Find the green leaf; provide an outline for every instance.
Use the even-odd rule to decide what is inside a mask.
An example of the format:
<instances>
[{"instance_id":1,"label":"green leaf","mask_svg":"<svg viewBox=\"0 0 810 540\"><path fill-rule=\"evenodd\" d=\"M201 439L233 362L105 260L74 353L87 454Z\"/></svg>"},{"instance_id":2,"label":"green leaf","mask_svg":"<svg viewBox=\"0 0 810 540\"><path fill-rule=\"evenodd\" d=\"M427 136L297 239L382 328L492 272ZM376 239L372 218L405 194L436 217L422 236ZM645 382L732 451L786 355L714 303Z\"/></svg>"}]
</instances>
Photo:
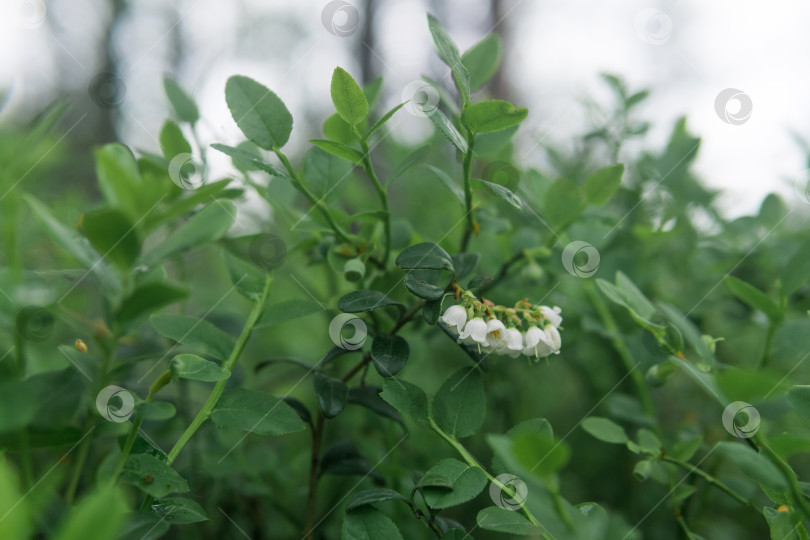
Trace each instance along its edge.
<instances>
[{"instance_id":1,"label":"green leaf","mask_svg":"<svg viewBox=\"0 0 810 540\"><path fill-rule=\"evenodd\" d=\"M723 280L732 293L749 306L766 314L769 319L773 322L780 322L784 317L784 313L779 306L764 293L753 286L733 276L727 275Z\"/></svg>"},{"instance_id":2,"label":"green leaf","mask_svg":"<svg viewBox=\"0 0 810 540\"><path fill-rule=\"evenodd\" d=\"M121 288L119 280L110 268L93 248L87 239L83 237L75 230L64 225L54 218L48 209L42 203L32 196L24 193L23 197L32 209L37 219L43 226L46 232L51 239L74 257L84 266L93 272L107 291L117 295Z\"/></svg>"},{"instance_id":3,"label":"green leaf","mask_svg":"<svg viewBox=\"0 0 810 540\"><path fill-rule=\"evenodd\" d=\"M782 285L782 291L785 296L790 296L802 287L810 277L810 238L800 245L795 253L784 267L781 273L780 278Z\"/></svg>"},{"instance_id":4,"label":"green leaf","mask_svg":"<svg viewBox=\"0 0 810 540\"><path fill-rule=\"evenodd\" d=\"M338 188L348 186L350 182L345 182L350 176L353 169L352 165L344 160L318 147L313 147L304 155L303 168L303 175L311 191L316 197L325 201L330 201L340 192Z\"/></svg>"},{"instance_id":5,"label":"green leaf","mask_svg":"<svg viewBox=\"0 0 810 540\"><path fill-rule=\"evenodd\" d=\"M220 238L228 231L236 216L236 209L233 203L229 201L217 200L204 208L176 230L165 240L153 248L143 259L144 264L149 266L159 263L175 253L211 242Z\"/></svg>"},{"instance_id":6,"label":"green leaf","mask_svg":"<svg viewBox=\"0 0 810 540\"><path fill-rule=\"evenodd\" d=\"M211 356L221 361L226 361L235 346L234 340L227 334L207 321L193 317L166 314L168 315L154 315L150 317L150 322L154 329L162 336L176 341L192 348L198 353Z\"/></svg>"},{"instance_id":7,"label":"green leaf","mask_svg":"<svg viewBox=\"0 0 810 540\"><path fill-rule=\"evenodd\" d=\"M139 510L130 514L125 528L117 540L158 540L164 537L168 532L170 528L170 524L163 519L151 510Z\"/></svg>"},{"instance_id":8,"label":"green leaf","mask_svg":"<svg viewBox=\"0 0 810 540\"><path fill-rule=\"evenodd\" d=\"M353 126L356 125L367 117L369 112L369 105L366 97L361 88L348 72L346 72L343 68L337 67L333 73L330 86L330 90L332 101L339 115L348 123Z\"/></svg>"},{"instance_id":9,"label":"green leaf","mask_svg":"<svg viewBox=\"0 0 810 540\"><path fill-rule=\"evenodd\" d=\"M461 204L462 206L465 205L465 196L463 191L459 185L446 173L442 170L430 164L425 164L425 166L435 174L441 181L455 196Z\"/></svg>"},{"instance_id":10,"label":"green leaf","mask_svg":"<svg viewBox=\"0 0 810 540\"><path fill-rule=\"evenodd\" d=\"M404 416L416 422L428 424L428 402L427 397L422 389L406 381L391 378L383 380L383 390L380 396L383 400L391 405Z\"/></svg>"},{"instance_id":11,"label":"green leaf","mask_svg":"<svg viewBox=\"0 0 810 540\"><path fill-rule=\"evenodd\" d=\"M376 105L381 94L383 83L383 77L378 76L373 79L364 85L363 90L369 104L369 108L373 110Z\"/></svg>"},{"instance_id":12,"label":"green leaf","mask_svg":"<svg viewBox=\"0 0 810 540\"><path fill-rule=\"evenodd\" d=\"M363 140L367 140L369 137L371 135L378 130L389 121L392 116L400 109L408 103L404 102L397 105L392 108L368 129L363 136Z\"/></svg>"},{"instance_id":13,"label":"green leaf","mask_svg":"<svg viewBox=\"0 0 810 540\"><path fill-rule=\"evenodd\" d=\"M4 516L0 523L0 537L10 539L21 538L31 538L30 508L27 500L21 492L19 480L13 466L4 455L0 460L0 516ZM8 396L4 394L4 400L9 400Z\"/></svg>"},{"instance_id":14,"label":"green leaf","mask_svg":"<svg viewBox=\"0 0 810 540\"><path fill-rule=\"evenodd\" d=\"M226 379L230 376L230 371L213 362L204 359L198 356L191 354L181 354L174 357L170 362L170 367L173 377L178 378L207 382L214 382Z\"/></svg>"},{"instance_id":15,"label":"green leaf","mask_svg":"<svg viewBox=\"0 0 810 540\"><path fill-rule=\"evenodd\" d=\"M616 273L616 286L604 280L597 278L597 285L610 300L628 309L649 325L649 320L655 316L656 312L656 308L625 274L620 271Z\"/></svg>"},{"instance_id":16,"label":"green leaf","mask_svg":"<svg viewBox=\"0 0 810 540\"><path fill-rule=\"evenodd\" d=\"M363 163L363 153L354 148L342 143L329 140L317 139L312 139L309 142L319 148L331 154L358 165Z\"/></svg>"},{"instance_id":17,"label":"green leaf","mask_svg":"<svg viewBox=\"0 0 810 540\"><path fill-rule=\"evenodd\" d=\"M393 420L405 428L404 422L400 414L389 404L382 399L379 394L380 389L372 387L357 387L349 389L348 403L358 404L383 417Z\"/></svg>"},{"instance_id":18,"label":"green leaf","mask_svg":"<svg viewBox=\"0 0 810 540\"><path fill-rule=\"evenodd\" d=\"M131 221L135 223L144 218L140 204L143 194L143 181L136 160L130 149L122 144L114 143L97 148L94 152L99 188L105 199L111 207L123 211Z\"/></svg>"},{"instance_id":19,"label":"green leaf","mask_svg":"<svg viewBox=\"0 0 810 540\"><path fill-rule=\"evenodd\" d=\"M766 457L758 453L746 445L741 443L724 441L717 443L716 448L717 453L726 457L737 465L749 478L766 486L776 489L786 489L787 485L784 478L777 467Z\"/></svg>"},{"instance_id":20,"label":"green leaf","mask_svg":"<svg viewBox=\"0 0 810 540\"><path fill-rule=\"evenodd\" d=\"M428 300L437 300L443 296L445 292L445 286L439 286L435 284L439 276L439 271L435 270L411 270L406 275L404 283L408 290L418 297Z\"/></svg>"},{"instance_id":21,"label":"green leaf","mask_svg":"<svg viewBox=\"0 0 810 540\"><path fill-rule=\"evenodd\" d=\"M116 487L95 490L66 513L66 516L56 532L52 537L55 540L73 540L81 538L91 538L95 540L115 540L123 528L127 511L127 503L121 490ZM9 538L23 538L21 537L5 537Z\"/></svg>"},{"instance_id":22,"label":"green leaf","mask_svg":"<svg viewBox=\"0 0 810 540\"><path fill-rule=\"evenodd\" d=\"M232 76L227 81L225 90L226 100L232 116L239 127L246 137L258 146L267 150L283 147L288 140L292 129L293 118L283 102L275 93L254 80L244 76Z\"/></svg>"},{"instance_id":23,"label":"green leaf","mask_svg":"<svg viewBox=\"0 0 810 540\"><path fill-rule=\"evenodd\" d=\"M490 33L464 53L461 58L462 62L468 71L470 80L470 89L474 91L482 87L496 72L501 60L501 40L498 34Z\"/></svg>"},{"instance_id":24,"label":"green leaf","mask_svg":"<svg viewBox=\"0 0 810 540\"><path fill-rule=\"evenodd\" d=\"M341 412L347 403L348 393L348 387L343 381L326 376L320 373L316 372L314 378L314 387L320 409L325 418L333 418Z\"/></svg>"},{"instance_id":25,"label":"green leaf","mask_svg":"<svg viewBox=\"0 0 810 540\"><path fill-rule=\"evenodd\" d=\"M242 296L254 302L259 301L263 295L266 277L264 272L252 264L224 250L223 254L230 278L236 289Z\"/></svg>"},{"instance_id":26,"label":"green leaf","mask_svg":"<svg viewBox=\"0 0 810 540\"><path fill-rule=\"evenodd\" d=\"M297 432L303 430L305 426L297 413L285 402L269 394L257 391L240 388L225 391L211 414L211 419L218 428L236 428L262 435L280 435Z\"/></svg>"},{"instance_id":27,"label":"green leaf","mask_svg":"<svg viewBox=\"0 0 810 540\"><path fill-rule=\"evenodd\" d=\"M426 504L432 509L442 509L458 505L473 499L487 486L487 476L480 467L473 467L452 458L442 460L435 466L428 470L420 483ZM438 483L431 479L439 479ZM447 488L446 483L449 483L450 489Z\"/></svg>"},{"instance_id":28,"label":"green leaf","mask_svg":"<svg viewBox=\"0 0 810 540\"><path fill-rule=\"evenodd\" d=\"M191 499L175 497L176 498L164 498L151 505L152 510L168 523L175 524L184 524L200 522L209 520L204 510L198 503Z\"/></svg>"},{"instance_id":29,"label":"green leaf","mask_svg":"<svg viewBox=\"0 0 810 540\"><path fill-rule=\"evenodd\" d=\"M120 481L134 485L153 497L160 498L172 493L184 493L190 491L187 482L168 464L149 454L133 454L128 457L120 477Z\"/></svg>"},{"instance_id":30,"label":"green leaf","mask_svg":"<svg viewBox=\"0 0 810 540\"><path fill-rule=\"evenodd\" d=\"M400 253L395 262L397 266L403 269L422 269L447 270L454 272L452 259L448 253L437 244L430 242L424 242L407 248Z\"/></svg>"},{"instance_id":31,"label":"green leaf","mask_svg":"<svg viewBox=\"0 0 810 540\"><path fill-rule=\"evenodd\" d=\"M142 401L136 405L136 409L143 418L145 420L149 420L162 421L170 419L174 417L177 411L172 403L159 401L154 402L150 401Z\"/></svg>"},{"instance_id":32,"label":"green leaf","mask_svg":"<svg viewBox=\"0 0 810 540\"><path fill-rule=\"evenodd\" d=\"M436 423L445 433L458 438L468 437L476 433L483 423L486 413L486 398L482 378L479 372L473 368L458 370L446 380L435 396L432 405L432 416Z\"/></svg>"},{"instance_id":33,"label":"green leaf","mask_svg":"<svg viewBox=\"0 0 810 540\"><path fill-rule=\"evenodd\" d=\"M620 186L622 177L624 170L624 164L615 164L601 169L587 176L585 180L585 194L589 203L593 205L602 205L608 202L613 196Z\"/></svg>"},{"instance_id":34,"label":"green leaf","mask_svg":"<svg viewBox=\"0 0 810 540\"><path fill-rule=\"evenodd\" d=\"M585 200L582 191L573 181L561 178L556 181L548 188L543 205L543 213L549 225L558 233L570 224L581 214L585 207Z\"/></svg>"},{"instance_id":35,"label":"green leaf","mask_svg":"<svg viewBox=\"0 0 810 540\"><path fill-rule=\"evenodd\" d=\"M270 326L307 316L312 314L321 312L325 309L323 305L307 299L297 299L293 300L289 300L268 306L264 311L260 317L254 328L261 328Z\"/></svg>"},{"instance_id":36,"label":"green leaf","mask_svg":"<svg viewBox=\"0 0 810 540\"><path fill-rule=\"evenodd\" d=\"M502 185L481 179L475 178L473 179L483 184L487 189L519 211L523 210L523 202L521 198L510 189Z\"/></svg>"},{"instance_id":37,"label":"green leaf","mask_svg":"<svg viewBox=\"0 0 810 540\"><path fill-rule=\"evenodd\" d=\"M226 154L236 160L241 160L249 163L272 176L281 177L287 177L286 173L282 171L275 166L265 161L258 156L252 154L242 149L217 143L211 145L212 148Z\"/></svg>"},{"instance_id":38,"label":"green leaf","mask_svg":"<svg viewBox=\"0 0 810 540\"><path fill-rule=\"evenodd\" d=\"M505 509L497 506L485 508L478 512L476 519L477 526L482 529L511 534L540 537L545 531L542 527L533 525L522 513Z\"/></svg>"},{"instance_id":39,"label":"green leaf","mask_svg":"<svg viewBox=\"0 0 810 540\"><path fill-rule=\"evenodd\" d=\"M163 80L165 92L175 112L180 120L194 124L199 120L199 112L196 104L192 98L184 91L174 79L165 76Z\"/></svg>"},{"instance_id":40,"label":"green leaf","mask_svg":"<svg viewBox=\"0 0 810 540\"><path fill-rule=\"evenodd\" d=\"M462 154L466 154L468 150L468 146L465 139L458 130L439 108L427 113L429 118L434 125Z\"/></svg>"},{"instance_id":41,"label":"green leaf","mask_svg":"<svg viewBox=\"0 0 810 540\"><path fill-rule=\"evenodd\" d=\"M347 511L378 502L390 500L400 500L407 501L407 499L395 490L384 488L376 488L361 491L352 496L345 507Z\"/></svg>"},{"instance_id":42,"label":"green leaf","mask_svg":"<svg viewBox=\"0 0 810 540\"><path fill-rule=\"evenodd\" d=\"M338 301L338 309L346 313L358 313L372 310L387 306L394 306L404 311L404 306L399 302L395 301L378 291L363 289L351 292L341 297Z\"/></svg>"},{"instance_id":43,"label":"green leaf","mask_svg":"<svg viewBox=\"0 0 810 540\"><path fill-rule=\"evenodd\" d=\"M570 458L571 451L569 446L563 441L558 440L546 432L541 432L525 430L521 430L511 435L512 443L511 447L514 458L527 470L538 477L546 479L555 474L567 464Z\"/></svg>"},{"instance_id":44,"label":"green leaf","mask_svg":"<svg viewBox=\"0 0 810 540\"><path fill-rule=\"evenodd\" d=\"M139 255L141 247L138 237L131 222L122 212L114 209L101 209L84 215L81 220L81 228L84 235L103 257L123 270L129 270Z\"/></svg>"},{"instance_id":45,"label":"green leaf","mask_svg":"<svg viewBox=\"0 0 810 540\"><path fill-rule=\"evenodd\" d=\"M676 442L672 447L668 449L667 453L669 456L682 461L689 461L694 455L703 443L703 437L697 434L696 436Z\"/></svg>"},{"instance_id":46,"label":"green leaf","mask_svg":"<svg viewBox=\"0 0 810 540\"><path fill-rule=\"evenodd\" d=\"M769 526L771 540L799 540L801 537L798 532L799 525L795 521L790 513L780 511L774 508L764 507L763 514Z\"/></svg>"},{"instance_id":47,"label":"green leaf","mask_svg":"<svg viewBox=\"0 0 810 540\"><path fill-rule=\"evenodd\" d=\"M397 374L404 368L409 356L409 347L407 341L399 336L382 333L378 333L374 338L371 349L371 356L374 366L379 374L384 377L391 377Z\"/></svg>"},{"instance_id":48,"label":"green leaf","mask_svg":"<svg viewBox=\"0 0 810 540\"><path fill-rule=\"evenodd\" d=\"M810 386L806 385L798 385L792 387L787 393L788 400L793 409L803 418L808 421L810 421Z\"/></svg>"},{"instance_id":49,"label":"green leaf","mask_svg":"<svg viewBox=\"0 0 810 540\"><path fill-rule=\"evenodd\" d=\"M420 160L430 151L430 145L424 145L419 147L407 155L403 160L398 163L394 169L389 175L385 184L389 184L392 182Z\"/></svg>"},{"instance_id":50,"label":"green leaf","mask_svg":"<svg viewBox=\"0 0 810 540\"><path fill-rule=\"evenodd\" d=\"M470 85L470 78L467 69L462 62L458 49L452 39L442 27L438 21L432 14L427 14L428 26L439 55L446 64L450 67L463 104L469 103Z\"/></svg>"},{"instance_id":51,"label":"green leaf","mask_svg":"<svg viewBox=\"0 0 810 540\"><path fill-rule=\"evenodd\" d=\"M174 287L161 283L149 283L135 289L131 295L124 299L120 307L116 312L115 316L117 321L124 325L138 318L149 314L163 307L184 299L188 297L188 291Z\"/></svg>"},{"instance_id":52,"label":"green leaf","mask_svg":"<svg viewBox=\"0 0 810 540\"><path fill-rule=\"evenodd\" d=\"M472 133L490 133L506 129L520 124L528 115L528 109L516 106L508 101L500 100L487 100L467 106L462 113L462 122Z\"/></svg>"},{"instance_id":53,"label":"green leaf","mask_svg":"<svg viewBox=\"0 0 810 540\"><path fill-rule=\"evenodd\" d=\"M341 540L377 540L381 539L392 540L402 540L402 536L399 530L393 521L380 511L370 506L362 506L362 507L349 511L345 514L341 530Z\"/></svg>"},{"instance_id":54,"label":"green leaf","mask_svg":"<svg viewBox=\"0 0 810 540\"><path fill-rule=\"evenodd\" d=\"M606 418L592 416L586 419L582 423L582 428L596 438L607 443L620 444L625 444L629 439L625 431L621 426Z\"/></svg>"},{"instance_id":55,"label":"green leaf","mask_svg":"<svg viewBox=\"0 0 810 540\"><path fill-rule=\"evenodd\" d=\"M325 120L322 128L325 136L330 140L346 144L356 142L357 138L353 131L351 126L343 120L339 114L334 113Z\"/></svg>"},{"instance_id":56,"label":"green leaf","mask_svg":"<svg viewBox=\"0 0 810 540\"><path fill-rule=\"evenodd\" d=\"M180 127L174 122L170 120L166 120L163 125L159 137L160 146L164 157L169 160L180 154L192 154L192 148L190 144L186 139Z\"/></svg>"}]
</instances>

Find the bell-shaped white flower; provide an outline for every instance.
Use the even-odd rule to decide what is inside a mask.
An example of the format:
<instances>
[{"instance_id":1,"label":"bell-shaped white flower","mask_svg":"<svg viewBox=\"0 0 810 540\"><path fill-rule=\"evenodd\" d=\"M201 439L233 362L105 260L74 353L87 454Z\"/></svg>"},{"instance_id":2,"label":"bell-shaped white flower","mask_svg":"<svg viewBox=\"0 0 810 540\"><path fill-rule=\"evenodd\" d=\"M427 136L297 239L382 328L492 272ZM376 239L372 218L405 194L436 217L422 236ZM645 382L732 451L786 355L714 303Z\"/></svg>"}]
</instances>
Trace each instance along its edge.
<instances>
[{"instance_id":1,"label":"bell-shaped white flower","mask_svg":"<svg viewBox=\"0 0 810 540\"><path fill-rule=\"evenodd\" d=\"M451 331L457 335L462 331L467 321L467 311L462 305L451 305L445 312L440 319L448 326Z\"/></svg>"},{"instance_id":2,"label":"bell-shaped white flower","mask_svg":"<svg viewBox=\"0 0 810 540\"><path fill-rule=\"evenodd\" d=\"M506 344L506 350L503 352L514 358L520 355L523 350L524 337L520 331L514 328L510 328L504 331L505 336L504 340Z\"/></svg>"},{"instance_id":3,"label":"bell-shaped white flower","mask_svg":"<svg viewBox=\"0 0 810 540\"><path fill-rule=\"evenodd\" d=\"M551 308L547 306L540 306L539 310L546 320L548 320L555 328L559 328L562 322L561 312L561 308L557 306Z\"/></svg>"},{"instance_id":4,"label":"bell-shaped white flower","mask_svg":"<svg viewBox=\"0 0 810 540\"><path fill-rule=\"evenodd\" d=\"M499 354L506 348L505 336L506 328L502 321L496 318L494 318L487 321L487 342L488 340L492 352Z\"/></svg>"},{"instance_id":5,"label":"bell-shaped white flower","mask_svg":"<svg viewBox=\"0 0 810 540\"><path fill-rule=\"evenodd\" d=\"M533 356L536 358L549 356L554 351L549 340L544 331L536 327L530 327L525 334L525 345L522 353L527 356Z\"/></svg>"},{"instance_id":6,"label":"bell-shaped white flower","mask_svg":"<svg viewBox=\"0 0 810 540\"><path fill-rule=\"evenodd\" d=\"M459 341L463 343L470 344L476 343L484 347L488 347L489 345L487 338L487 324L481 317L475 317L466 323L466 324L459 334Z\"/></svg>"},{"instance_id":7,"label":"bell-shaped white flower","mask_svg":"<svg viewBox=\"0 0 810 540\"><path fill-rule=\"evenodd\" d=\"M561 337L558 329L554 326L549 326L544 329L545 335L554 353L554 354L558 354L561 347Z\"/></svg>"}]
</instances>

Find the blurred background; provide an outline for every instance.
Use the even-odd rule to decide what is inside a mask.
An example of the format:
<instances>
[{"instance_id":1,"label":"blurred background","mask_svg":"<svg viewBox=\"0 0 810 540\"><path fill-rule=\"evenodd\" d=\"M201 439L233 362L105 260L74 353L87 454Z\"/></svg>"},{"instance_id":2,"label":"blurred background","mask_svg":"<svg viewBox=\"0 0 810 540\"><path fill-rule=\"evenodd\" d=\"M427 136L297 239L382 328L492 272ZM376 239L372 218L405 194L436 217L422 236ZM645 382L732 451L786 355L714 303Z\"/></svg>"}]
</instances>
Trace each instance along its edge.
<instances>
[{"instance_id":1,"label":"blurred background","mask_svg":"<svg viewBox=\"0 0 810 540\"><path fill-rule=\"evenodd\" d=\"M546 145L568 146L574 135L600 120L598 104L604 104L611 94L598 75L604 71L622 76L630 88L652 90L638 112L651 123L645 142L656 146L667 140L674 119L687 115L690 130L704 138L694 167L710 188L725 189L717 204L729 218L755 211L765 194L772 191L789 194L804 177L810 103L806 99L809 78L800 67L810 46L806 25L810 4L793 0L758 2L685 0L676 2L628 1L620 4L582 1L470 0L235 1L195 0L164 2L153 0L4 0L0 6L0 87L5 93L0 123L28 119L58 97L70 100L69 140L72 153L86 162L90 147L118 139L135 148L156 151L159 130L169 108L160 81L169 73L194 94L202 112L201 133L204 142L236 143L242 139L224 103L224 85L228 75L246 74L277 91L297 119L291 142L293 151L320 132L320 122L330 112L329 81L333 68L339 64L364 82L385 76L382 111L399 102L408 84L424 75L444 81L448 74L433 51L424 11L436 13L464 51L491 30L501 35L504 45L502 66L490 88L492 94L529 108L531 114L519 132L517 159L525 167L542 167L547 159ZM426 139L433 129L430 121L399 114L391 136L409 144ZM210 168L225 170L229 158L212 152Z\"/></svg>"}]
</instances>

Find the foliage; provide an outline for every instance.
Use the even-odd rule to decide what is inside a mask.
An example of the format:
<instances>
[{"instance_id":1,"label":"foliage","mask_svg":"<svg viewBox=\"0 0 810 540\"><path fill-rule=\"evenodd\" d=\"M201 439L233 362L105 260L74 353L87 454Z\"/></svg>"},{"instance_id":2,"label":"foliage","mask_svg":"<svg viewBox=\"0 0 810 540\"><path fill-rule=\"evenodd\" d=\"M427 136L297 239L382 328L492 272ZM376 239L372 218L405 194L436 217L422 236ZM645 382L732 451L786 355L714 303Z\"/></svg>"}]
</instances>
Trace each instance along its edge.
<instances>
[{"instance_id":1,"label":"foliage","mask_svg":"<svg viewBox=\"0 0 810 540\"><path fill-rule=\"evenodd\" d=\"M648 92L630 92L618 77L604 76L617 101L604 111L609 121L576 140L572 151L546 144L547 168L518 170L513 138L529 115L528 109L488 96L486 83L498 69L500 41L489 35L463 54L435 17L427 21L438 54L448 67L456 91L431 87L444 101L435 109L416 99L379 111L379 81L362 88L344 68L336 67L329 87L335 111L305 154L289 158L284 149L295 133L292 115L279 94L241 74L228 79L224 98L246 141L210 145L232 159L232 175L195 183L181 161L193 153L207 167L197 128L201 114L192 97L172 78L163 81L174 114L160 133L161 155L110 143L94 151L99 201L59 181L55 131L65 107L57 106L28 127L0 129L0 233L0 346L0 538L232 538L234 525L253 538L551 538L555 539L808 538L807 454L810 450L808 368L810 238L805 215L771 194L756 215L727 220L716 210L717 193L704 187L691 169L700 142L680 119L663 149L639 149L648 127L634 113ZM410 110L437 128L431 139L417 148L402 147L383 135L389 121ZM256 194L265 210L254 220L241 202Z\"/></svg>"}]
</instances>

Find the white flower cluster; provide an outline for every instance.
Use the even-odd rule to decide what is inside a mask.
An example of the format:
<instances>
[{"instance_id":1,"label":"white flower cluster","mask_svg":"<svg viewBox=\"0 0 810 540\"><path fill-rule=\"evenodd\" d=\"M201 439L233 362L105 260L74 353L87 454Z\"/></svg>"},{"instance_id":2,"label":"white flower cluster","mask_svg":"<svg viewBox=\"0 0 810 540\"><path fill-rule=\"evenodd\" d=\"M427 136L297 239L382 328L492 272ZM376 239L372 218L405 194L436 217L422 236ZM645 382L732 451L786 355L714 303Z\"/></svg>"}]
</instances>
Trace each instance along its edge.
<instances>
[{"instance_id":1,"label":"white flower cluster","mask_svg":"<svg viewBox=\"0 0 810 540\"><path fill-rule=\"evenodd\" d=\"M461 305L452 305L444 312L441 319L458 338L458 343L477 344L481 352L505 355L515 358L521 354L535 358L546 357L552 354L559 354L561 343L559 327L562 322L561 309L557 307L540 306L535 309L539 316L537 322L527 323L528 329L524 332L512 326L508 327L498 318L493 316L487 320L481 317L468 318L468 309ZM518 319L513 314L512 319Z\"/></svg>"}]
</instances>

